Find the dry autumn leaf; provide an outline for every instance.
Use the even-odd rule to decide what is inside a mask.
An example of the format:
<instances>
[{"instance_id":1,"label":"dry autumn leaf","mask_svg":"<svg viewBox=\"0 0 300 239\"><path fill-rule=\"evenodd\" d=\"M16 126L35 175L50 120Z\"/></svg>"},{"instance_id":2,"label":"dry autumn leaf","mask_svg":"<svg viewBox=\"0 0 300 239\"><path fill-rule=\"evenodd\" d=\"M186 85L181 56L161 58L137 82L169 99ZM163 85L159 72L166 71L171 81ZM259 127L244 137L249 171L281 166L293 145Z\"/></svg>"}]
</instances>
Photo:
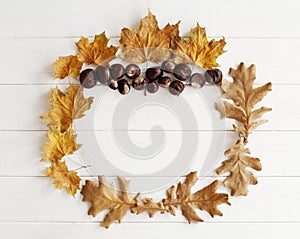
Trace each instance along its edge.
<instances>
[{"instance_id":1,"label":"dry autumn leaf","mask_svg":"<svg viewBox=\"0 0 300 239\"><path fill-rule=\"evenodd\" d=\"M248 186L249 184L253 185L257 184L257 180L253 173L248 170L248 167L258 171L262 170L262 166L259 159L249 156L250 150L246 147L242 141L238 141L232 149L225 151L225 156L231 157L228 160L224 161L220 167L216 169L217 174L220 175L228 172L231 174L224 179L224 184L226 187L231 189L231 196L246 196L248 193Z\"/></svg>"},{"instance_id":2,"label":"dry autumn leaf","mask_svg":"<svg viewBox=\"0 0 300 239\"><path fill-rule=\"evenodd\" d=\"M170 58L171 52L167 49L170 49L171 43L172 40L179 37L179 28L178 30L179 23L172 25L168 24L162 29L158 28L158 23L156 17L149 11L147 16L140 21L139 31L133 30L126 28L122 29L120 42L123 46L123 49L121 53L121 58L127 61L133 62L138 64L147 61L152 61L156 62Z\"/></svg>"},{"instance_id":3,"label":"dry autumn leaf","mask_svg":"<svg viewBox=\"0 0 300 239\"><path fill-rule=\"evenodd\" d=\"M53 184L55 188L60 189L65 188L68 193L74 196L77 191L80 187L80 183L81 179L80 178L77 174L77 172L68 171L68 167L64 161L54 160L52 163L51 167L46 168L45 173L45 175L49 177L54 179Z\"/></svg>"},{"instance_id":4,"label":"dry autumn leaf","mask_svg":"<svg viewBox=\"0 0 300 239\"><path fill-rule=\"evenodd\" d=\"M240 138L233 147L225 152L226 156L230 157L228 160L224 161L220 167L216 169L217 174L220 175L228 172L231 174L224 180L224 185L230 189L232 196L246 196L248 193L248 184L257 184L257 180L253 173L248 170L249 167L255 170L261 170L262 167L258 158L251 157L249 149L245 147L248 141L248 136L253 130L266 121L260 119L264 113L271 111L271 108L262 107L255 109L256 104L261 101L272 88L272 84L268 83L262 86L253 89L253 85L256 78L255 67L253 64L248 69L242 62L235 71L231 67L229 74L233 79L233 83L223 79L221 87L223 91L223 97L233 101L233 104L226 101L222 102L222 104L217 104L217 108L221 111L223 117L235 119L241 124L237 125L233 125L234 130L238 132Z\"/></svg>"},{"instance_id":5,"label":"dry autumn leaf","mask_svg":"<svg viewBox=\"0 0 300 239\"><path fill-rule=\"evenodd\" d=\"M95 35L93 42L89 42L88 38L82 37L81 37L80 41L76 43L76 45L78 49L78 59L82 62L88 64L107 65L109 61L110 61L117 51L119 47L113 46L107 46L109 39L106 37L105 32L102 33L98 35Z\"/></svg>"},{"instance_id":6,"label":"dry autumn leaf","mask_svg":"<svg viewBox=\"0 0 300 239\"><path fill-rule=\"evenodd\" d=\"M88 179L85 184L82 188L81 193L83 196L83 201L92 203L90 209L89 207L88 215L96 216L96 215L104 210L109 210L100 226L107 228L115 221L121 222L122 218L126 215L127 211L134 207L135 201L129 192L129 182L119 176L118 178L120 193L116 192L112 185L108 185L104 177L99 177L99 183L98 185Z\"/></svg>"},{"instance_id":7,"label":"dry autumn leaf","mask_svg":"<svg viewBox=\"0 0 300 239\"><path fill-rule=\"evenodd\" d=\"M47 136L49 140L49 141L45 143L44 147L44 151L42 152L44 155L42 161L46 162L50 162L54 160L57 161L62 159L65 155L72 154L80 148L81 146L80 144L76 144L76 139L77 135L74 132L72 128L68 128L64 133L61 133L60 130L54 129L49 129Z\"/></svg>"},{"instance_id":8,"label":"dry autumn leaf","mask_svg":"<svg viewBox=\"0 0 300 239\"><path fill-rule=\"evenodd\" d=\"M167 198L162 200L161 202L156 202L151 198L141 198L140 193L139 193L133 198L129 190L129 182L122 178L118 178L120 192L118 194L112 186L107 184L104 177L99 177L99 183L97 184L89 180L87 180L81 191L83 197L83 201L92 203L87 214L95 216L104 210L109 210L100 226L108 228L114 221L120 222L127 212L139 214L146 212L151 218L156 212L165 213L169 213L175 216L175 208L179 208L188 221L188 222L199 221L203 221L196 213L195 209L205 210L213 217L216 215L222 216L221 211L216 207L219 205L225 203L229 205L228 199L228 195L223 193L215 193L220 183L216 181L200 190L194 193L191 192L191 189L197 181L197 172L193 172L186 176L186 179L184 183L179 183L175 194L175 186L172 186L167 192Z\"/></svg>"},{"instance_id":9,"label":"dry autumn leaf","mask_svg":"<svg viewBox=\"0 0 300 239\"><path fill-rule=\"evenodd\" d=\"M195 28L191 30L190 35L188 40L184 40L183 38L178 38L173 40L172 44L174 49L179 53L177 60L179 62L185 62L190 63L192 59L192 61L199 66L203 68L210 68L218 66L216 60L220 55L224 53L223 49L226 43L224 38L218 41L212 40L208 41L206 34L205 28L200 27L198 23Z\"/></svg>"},{"instance_id":10,"label":"dry autumn leaf","mask_svg":"<svg viewBox=\"0 0 300 239\"><path fill-rule=\"evenodd\" d=\"M175 216L175 208L179 208L181 211L183 216L190 222L199 222L203 221L197 214L195 209L205 210L213 217L216 215L222 216L221 211L216 207L219 205L224 203L230 205L228 201L228 195L224 193L216 193L216 191L220 185L220 181L215 181L209 185L198 191L194 193L191 192L191 188L194 186L198 179L197 176L197 172L192 172L186 176L185 182L179 182L175 194L175 187L173 186L168 189L167 194L167 198L163 200L163 205L167 208L165 209Z\"/></svg>"},{"instance_id":11,"label":"dry autumn leaf","mask_svg":"<svg viewBox=\"0 0 300 239\"><path fill-rule=\"evenodd\" d=\"M83 117L86 110L90 109L90 107L93 101L93 97L84 98L83 94L83 90L82 86L74 85L76 84L72 84L66 89L66 93L64 93L57 88L51 89L49 99L49 103L51 107L46 114L42 115L41 118L47 122L48 122L48 126L56 129L60 129L62 133L72 125L73 120Z\"/></svg>"},{"instance_id":12,"label":"dry autumn leaf","mask_svg":"<svg viewBox=\"0 0 300 239\"><path fill-rule=\"evenodd\" d=\"M63 79L68 76L75 78L80 75L80 71L82 67L83 63L79 61L77 56L70 55L70 56L63 57L59 57L57 61L54 64L54 68L55 74L54 79L59 78L59 79Z\"/></svg>"},{"instance_id":13,"label":"dry autumn leaf","mask_svg":"<svg viewBox=\"0 0 300 239\"><path fill-rule=\"evenodd\" d=\"M217 107L221 112L223 117L230 118L234 119L241 123L241 125L234 125L234 129L247 141L249 134L256 128L263 123L268 122L265 120L260 120L260 119L264 113L271 111L271 108L261 107L258 109L254 109L255 105L263 99L266 95L272 89L272 85L270 82L262 86L255 88L253 86L256 76L255 66L253 65L246 69L245 63L241 63L236 70L231 68L229 74L233 78L233 82L230 82L224 79L223 79L221 87L223 91L222 97L232 100L234 104L224 101L222 105L218 104Z\"/></svg>"}]
</instances>

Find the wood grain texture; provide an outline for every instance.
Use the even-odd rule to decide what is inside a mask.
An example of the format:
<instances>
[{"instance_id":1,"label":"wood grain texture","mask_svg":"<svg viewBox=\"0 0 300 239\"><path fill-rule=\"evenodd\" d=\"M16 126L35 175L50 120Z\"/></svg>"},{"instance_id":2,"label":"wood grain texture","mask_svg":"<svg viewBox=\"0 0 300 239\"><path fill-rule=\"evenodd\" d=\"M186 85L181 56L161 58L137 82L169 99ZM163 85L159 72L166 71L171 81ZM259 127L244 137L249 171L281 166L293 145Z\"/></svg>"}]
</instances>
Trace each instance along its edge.
<instances>
[{"instance_id":1,"label":"wood grain texture","mask_svg":"<svg viewBox=\"0 0 300 239\"><path fill-rule=\"evenodd\" d=\"M203 237L231 239L244 238L299 238L300 212L299 201L300 165L299 161L300 119L299 103L300 81L298 70L300 62L300 28L294 25L300 21L298 0L275 1L242 1L232 0L226 1L160 0L105 0L72 1L2 0L0 4L0 117L0 237L16 239L55 238L106 238L110 239L123 238L196 238ZM44 177L42 173L45 164L39 164L46 126L38 117L48 109L47 100L49 89L57 84L65 87L70 80L52 81L53 71L52 64L58 56L74 54L76 49L74 43L82 35L90 37L105 30L112 44L118 44L118 38L122 27L134 28L138 26L139 19L147 14L148 7L158 17L160 26L182 20L180 30L182 35L187 36L190 29L197 23L207 28L208 37L217 37L225 36L227 40L226 53L219 58L220 67L226 78L229 67L236 67L242 60L248 65L254 63L257 67L257 85L271 81L274 85L273 90L267 98L263 101L263 105L273 107L273 111L265 116L271 122L262 126L251 136L249 145L254 156L260 157L264 168L261 172L257 172L259 185L250 187L249 197L231 199L232 206L220 206L225 216L211 219L204 213L200 215L207 221L204 223L188 225L182 216L158 215L149 220L145 215L136 216L128 215L121 225L115 224L108 230L98 228L103 214L93 219L86 215L88 204L82 204L80 193L73 199L61 191L54 190L49 179ZM99 143L103 145L112 158L119 157L113 139L113 131L129 135L132 142L141 147L151 143L151 127L158 124L164 128L169 139L166 148L179 144L182 133L198 134L201 141L199 158L202 158L210 144L208 140L212 134L221 135L226 131L226 141L222 148L227 149L236 138L231 129L232 121L228 120L224 127L212 127L211 116L220 116L215 112L210 114L211 108L199 103L201 96L189 89L182 96L193 110L199 126L181 127L171 114L153 109L148 109L129 120L127 126L113 127L111 122L114 106L122 98L117 94L105 93L102 86L86 92L88 96L99 92L104 94L103 101L98 104L101 108L96 126ZM198 188L212 181L215 177L212 172L199 179ZM170 95L162 90L150 99L160 98L162 102L170 100ZM132 177L133 186L144 182L147 177ZM149 195L160 199L165 192L157 191ZM141 100L141 95L132 91L129 97ZM202 161L198 160L190 168L199 169ZM78 173L86 179L90 172L82 170ZM203 95L211 93L213 88L205 87ZM166 174L152 179L171 176ZM85 125L85 129L92 129L91 125ZM218 163L225 158L221 156ZM223 187L219 191L227 191ZM69 164L75 168L76 164Z\"/></svg>"}]
</instances>

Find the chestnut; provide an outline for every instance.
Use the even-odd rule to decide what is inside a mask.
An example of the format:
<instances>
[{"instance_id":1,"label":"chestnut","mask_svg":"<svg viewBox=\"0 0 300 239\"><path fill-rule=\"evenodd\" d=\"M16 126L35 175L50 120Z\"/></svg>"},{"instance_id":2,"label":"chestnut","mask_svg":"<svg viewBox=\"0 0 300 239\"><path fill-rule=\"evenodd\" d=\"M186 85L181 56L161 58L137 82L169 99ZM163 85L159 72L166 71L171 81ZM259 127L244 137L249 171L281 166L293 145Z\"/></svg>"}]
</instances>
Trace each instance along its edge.
<instances>
[{"instance_id":1,"label":"chestnut","mask_svg":"<svg viewBox=\"0 0 300 239\"><path fill-rule=\"evenodd\" d=\"M129 79L133 79L137 78L140 74L140 69L138 65L134 64L129 64L126 68L125 70L126 74L126 75Z\"/></svg>"},{"instance_id":2,"label":"chestnut","mask_svg":"<svg viewBox=\"0 0 300 239\"><path fill-rule=\"evenodd\" d=\"M117 82L118 84L118 90L120 93L120 94L124 95L129 93L130 89L130 87L127 80L123 79L122 79Z\"/></svg>"},{"instance_id":3,"label":"chestnut","mask_svg":"<svg viewBox=\"0 0 300 239\"><path fill-rule=\"evenodd\" d=\"M109 69L103 66L98 66L95 70L95 74L96 78L99 82L103 84L107 84L110 78L110 74Z\"/></svg>"},{"instance_id":4,"label":"chestnut","mask_svg":"<svg viewBox=\"0 0 300 239\"><path fill-rule=\"evenodd\" d=\"M164 72L169 73L173 73L174 70L176 66L176 63L170 60L166 60L168 61L164 61L161 66L161 68Z\"/></svg>"},{"instance_id":5,"label":"chestnut","mask_svg":"<svg viewBox=\"0 0 300 239\"><path fill-rule=\"evenodd\" d=\"M206 82L204 75L199 73L194 73L190 78L189 80L192 86L196 88L202 88L205 84L205 80Z\"/></svg>"},{"instance_id":6,"label":"chestnut","mask_svg":"<svg viewBox=\"0 0 300 239\"><path fill-rule=\"evenodd\" d=\"M158 84L163 87L166 88L168 88L170 84L172 81L170 77L168 76L164 76L158 79Z\"/></svg>"},{"instance_id":7,"label":"chestnut","mask_svg":"<svg viewBox=\"0 0 300 239\"><path fill-rule=\"evenodd\" d=\"M114 80L122 78L125 74L125 70L123 66L124 65L118 64L114 64L110 66L109 70L110 74L110 78Z\"/></svg>"},{"instance_id":8,"label":"chestnut","mask_svg":"<svg viewBox=\"0 0 300 239\"><path fill-rule=\"evenodd\" d=\"M177 96L181 94L183 91L185 87L185 85L180 81L176 80L172 82L171 83L169 87L169 92L174 95L178 95Z\"/></svg>"},{"instance_id":9,"label":"chestnut","mask_svg":"<svg viewBox=\"0 0 300 239\"><path fill-rule=\"evenodd\" d=\"M147 91L150 93L156 93L158 91L159 87L158 83L156 81L152 81L152 82L147 83Z\"/></svg>"},{"instance_id":10,"label":"chestnut","mask_svg":"<svg viewBox=\"0 0 300 239\"><path fill-rule=\"evenodd\" d=\"M92 87L96 86L97 82L95 75L95 74L94 70L90 69L87 69L83 71L80 74L80 78L79 78L81 85L85 88L89 89L90 88L94 88Z\"/></svg>"},{"instance_id":11,"label":"chestnut","mask_svg":"<svg viewBox=\"0 0 300 239\"><path fill-rule=\"evenodd\" d=\"M147 69L145 74L147 79L151 81L156 80L162 76L163 75L163 71L158 67L151 67L153 68L149 68Z\"/></svg>"},{"instance_id":12,"label":"chestnut","mask_svg":"<svg viewBox=\"0 0 300 239\"><path fill-rule=\"evenodd\" d=\"M191 68L186 64L178 64L175 68L173 72L174 76L179 80L184 81L188 79L190 77L191 73Z\"/></svg>"},{"instance_id":13,"label":"chestnut","mask_svg":"<svg viewBox=\"0 0 300 239\"><path fill-rule=\"evenodd\" d=\"M205 73L205 78L207 82L213 85L218 84L220 84L222 81L223 75L222 77L222 72L218 69L210 69L212 70L207 70Z\"/></svg>"},{"instance_id":14,"label":"chestnut","mask_svg":"<svg viewBox=\"0 0 300 239\"><path fill-rule=\"evenodd\" d=\"M146 84L146 80L142 77L139 77L135 78L132 82L132 87L137 90L142 90L144 89Z\"/></svg>"}]
</instances>

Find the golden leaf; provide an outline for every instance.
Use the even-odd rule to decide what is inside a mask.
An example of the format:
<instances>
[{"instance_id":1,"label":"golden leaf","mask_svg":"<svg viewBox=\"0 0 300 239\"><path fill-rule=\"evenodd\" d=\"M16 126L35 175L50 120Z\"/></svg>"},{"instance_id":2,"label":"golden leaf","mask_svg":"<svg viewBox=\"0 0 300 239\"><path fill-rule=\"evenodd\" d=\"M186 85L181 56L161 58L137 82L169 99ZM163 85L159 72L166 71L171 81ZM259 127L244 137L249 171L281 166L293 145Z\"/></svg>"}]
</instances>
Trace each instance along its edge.
<instances>
[{"instance_id":1,"label":"golden leaf","mask_svg":"<svg viewBox=\"0 0 300 239\"><path fill-rule=\"evenodd\" d=\"M228 160L224 161L220 167L216 169L217 174L220 175L230 171L230 175L223 181L225 186L231 189L231 196L246 196L248 193L248 185L250 184L254 185L257 184L257 180L253 173L246 168L249 167L255 170L260 171L262 168L262 166L259 159L249 156L250 150L243 145L245 144L241 141L238 141L232 149L225 151L225 156L231 157Z\"/></svg>"},{"instance_id":2,"label":"golden leaf","mask_svg":"<svg viewBox=\"0 0 300 239\"><path fill-rule=\"evenodd\" d=\"M138 64L147 61L152 61L156 62L170 58L171 52L167 49L170 49L172 40L179 37L179 22L174 25L167 24L163 29L158 28L158 23L156 17L149 11L147 16L140 21L139 31L133 30L126 28L122 28L120 43L123 45L123 49L121 53L121 58L127 61L133 62Z\"/></svg>"},{"instance_id":3,"label":"golden leaf","mask_svg":"<svg viewBox=\"0 0 300 239\"><path fill-rule=\"evenodd\" d=\"M97 186L93 181L87 180L85 185L82 188L81 193L83 196L83 201L92 203L90 209L89 207L88 215L96 216L96 215L104 210L109 210L100 226L107 228L115 221L121 222L122 218L126 215L127 211L131 209L135 205L135 201L129 192L129 182L122 178L118 176L118 180L120 191L119 195L112 186L107 184L104 177L99 177L99 183Z\"/></svg>"},{"instance_id":4,"label":"golden leaf","mask_svg":"<svg viewBox=\"0 0 300 239\"><path fill-rule=\"evenodd\" d=\"M77 135L75 134L74 133L72 128L68 128L64 133L61 133L60 130L54 129L50 129L47 134L49 141L45 143L43 152L44 156L42 160L42 161L46 162L50 162L53 160L57 161L62 159L65 155L72 154L80 148L81 146L80 144L76 144L76 139Z\"/></svg>"},{"instance_id":5,"label":"golden leaf","mask_svg":"<svg viewBox=\"0 0 300 239\"><path fill-rule=\"evenodd\" d=\"M80 187L80 178L77 174L77 172L68 171L68 169L66 163L58 160L54 160L56 161L52 161L52 163L51 167L46 168L45 173L45 175L49 177L54 179L53 185L54 183L55 188L60 189L65 188L68 193L74 196L77 191Z\"/></svg>"},{"instance_id":6,"label":"golden leaf","mask_svg":"<svg viewBox=\"0 0 300 239\"><path fill-rule=\"evenodd\" d=\"M83 93L83 87L73 84L72 84L66 89L66 93L64 93L57 88L51 89L49 97L49 103L51 107L46 114L42 115L41 118L47 122L49 127L53 127L63 132L71 126L74 119L77 119L83 117L86 110L90 109L90 107L93 101L93 97L84 98Z\"/></svg>"},{"instance_id":7,"label":"golden leaf","mask_svg":"<svg viewBox=\"0 0 300 239\"><path fill-rule=\"evenodd\" d=\"M78 60L77 56L70 55L70 56L63 57L59 57L57 61L55 62L54 63L54 68L55 74L54 79L58 78L63 79L68 76L75 78L80 75L80 71L83 63Z\"/></svg>"},{"instance_id":8,"label":"golden leaf","mask_svg":"<svg viewBox=\"0 0 300 239\"><path fill-rule=\"evenodd\" d=\"M118 50L118 47L112 45L108 47L107 45L109 41L110 40L106 37L105 32L100 33L102 34L96 35L95 34L94 40L93 42L89 42L88 38L82 37L81 37L80 41L76 43L78 50L78 59L82 62L88 64L107 65L108 63Z\"/></svg>"},{"instance_id":9,"label":"golden leaf","mask_svg":"<svg viewBox=\"0 0 300 239\"><path fill-rule=\"evenodd\" d=\"M177 61L182 62L190 63L191 60L196 64L203 68L210 68L218 66L216 60L220 55L224 53L223 49L226 43L224 38L218 41L213 40L209 41L206 36L206 32L205 28L200 27L197 22L197 26L191 30L190 35L188 41L181 38L174 39L173 43L173 47L179 54Z\"/></svg>"},{"instance_id":10,"label":"golden leaf","mask_svg":"<svg viewBox=\"0 0 300 239\"><path fill-rule=\"evenodd\" d=\"M163 204L166 208L171 214L175 215L175 206L181 210L183 216L187 219L189 223L194 222L199 222L203 221L196 213L195 209L205 210L213 217L216 215L222 216L221 211L216 207L219 205L224 203L230 205L228 201L228 195L223 193L215 193L220 184L220 181L214 181L209 185L198 191L194 193L191 192L191 188L194 186L198 179L197 176L197 172L192 172L187 175L184 183L179 182L175 194L175 186L170 187L167 193L167 198L163 200Z\"/></svg>"},{"instance_id":11,"label":"golden leaf","mask_svg":"<svg viewBox=\"0 0 300 239\"><path fill-rule=\"evenodd\" d=\"M232 100L234 104L223 102L223 108L218 105L217 107L226 118L232 118L236 120L242 124L239 126L234 125L234 129L247 141L249 134L262 123L267 122L264 120L260 120L260 119L264 113L271 111L271 108L262 107L258 109L254 110L255 105L263 99L266 95L272 89L272 85L270 82L262 86L253 89L253 85L256 78L255 67L256 66L252 65L248 68L242 62L235 71L231 67L229 74L233 79L233 83L223 79L221 87L223 91L222 97Z\"/></svg>"},{"instance_id":12,"label":"golden leaf","mask_svg":"<svg viewBox=\"0 0 300 239\"><path fill-rule=\"evenodd\" d=\"M193 172L186 176L185 182L178 184L175 197L175 187L173 186L167 190L167 198L162 200L161 202L156 202L151 198L141 198L140 193L139 193L133 198L129 190L129 182L122 178L118 178L120 191L118 194L112 186L107 184L104 177L99 177L99 181L98 185L88 179L80 192L83 196L83 201L92 203L87 214L95 216L104 210L109 210L100 226L108 228L114 221L120 222L129 210L132 213L140 214L144 212L148 213L149 217L153 217L156 212L165 213L169 213L175 216L175 208L179 208L182 212L189 222L202 220L196 213L195 209L205 210L213 217L217 215L223 216L217 206L223 203L230 205L228 201L228 195L223 193L215 193L219 185L219 181L215 181L211 184L192 194L191 191L191 187L198 181L197 172Z\"/></svg>"},{"instance_id":13,"label":"golden leaf","mask_svg":"<svg viewBox=\"0 0 300 239\"><path fill-rule=\"evenodd\" d=\"M262 86L256 88L252 87L256 78L255 67L253 64L248 69L242 62L235 71L231 67L229 74L233 79L233 83L223 79L221 87L223 91L223 97L233 101L233 104L225 101L217 105L217 109L219 109L223 117L235 119L239 122L239 125L233 125L234 130L238 132L240 138L231 149L225 151L225 156L231 157L228 160L224 161L220 167L216 169L217 174L220 175L228 172L231 174L224 180L224 185L230 189L232 196L246 196L248 193L248 184L257 184L257 180L253 173L248 170L248 167L258 171L262 169L262 167L258 158L251 157L249 149L245 147L248 141L248 137L251 132L261 124L267 121L260 119L265 113L271 111L271 108L263 107L256 109L254 109L257 103L261 101L272 88L272 84L268 83Z\"/></svg>"}]
</instances>

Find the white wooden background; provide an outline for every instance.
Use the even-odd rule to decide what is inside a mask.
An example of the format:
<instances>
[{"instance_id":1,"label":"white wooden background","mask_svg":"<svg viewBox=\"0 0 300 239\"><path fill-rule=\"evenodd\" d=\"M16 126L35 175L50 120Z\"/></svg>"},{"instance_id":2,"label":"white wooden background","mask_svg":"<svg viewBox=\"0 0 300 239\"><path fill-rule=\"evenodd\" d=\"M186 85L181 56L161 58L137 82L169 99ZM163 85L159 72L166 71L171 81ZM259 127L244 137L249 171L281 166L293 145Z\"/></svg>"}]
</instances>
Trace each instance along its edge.
<instances>
[{"instance_id":1,"label":"white wooden background","mask_svg":"<svg viewBox=\"0 0 300 239\"><path fill-rule=\"evenodd\" d=\"M0 238L27 239L42 238L163 238L283 238L300 238L300 186L300 146L300 102L299 98L300 90L299 72L300 60L300 6L298 0L272 1L250 0L245 1L223 0L207 1L177 0L160 1L156 0L111 0L107 1L93 0L79 1L1 0L0 5L0 150ZM73 44L81 35L90 36L105 30L109 37L118 37L122 27L137 27L140 18L146 15L148 7L156 14L162 27L168 22L174 23L181 18L181 31L184 36L197 21L206 28L210 37L226 36L228 52L218 60L224 70L243 61L247 64L255 63L257 67L258 83L273 81L273 92L265 99L265 105L273 107L273 112L267 115L270 122L259 129L252 137L252 150L254 155L261 157L264 168L259 174L259 185L250 188L249 197L231 199L232 206L220 206L225 216L207 220L205 223L188 225L181 216L175 218L167 215L159 215L150 220L145 215L137 216L127 216L121 225L115 224L108 230L98 227L101 216L94 219L86 214L88 205L80 202L82 196L78 194L74 200L63 192L53 189L50 180L42 175L44 165L39 163L46 127L37 117L47 109L47 95L54 82L50 79L53 73L51 63L60 55L72 54L75 49ZM198 185L211 182L211 175Z\"/></svg>"}]
</instances>

